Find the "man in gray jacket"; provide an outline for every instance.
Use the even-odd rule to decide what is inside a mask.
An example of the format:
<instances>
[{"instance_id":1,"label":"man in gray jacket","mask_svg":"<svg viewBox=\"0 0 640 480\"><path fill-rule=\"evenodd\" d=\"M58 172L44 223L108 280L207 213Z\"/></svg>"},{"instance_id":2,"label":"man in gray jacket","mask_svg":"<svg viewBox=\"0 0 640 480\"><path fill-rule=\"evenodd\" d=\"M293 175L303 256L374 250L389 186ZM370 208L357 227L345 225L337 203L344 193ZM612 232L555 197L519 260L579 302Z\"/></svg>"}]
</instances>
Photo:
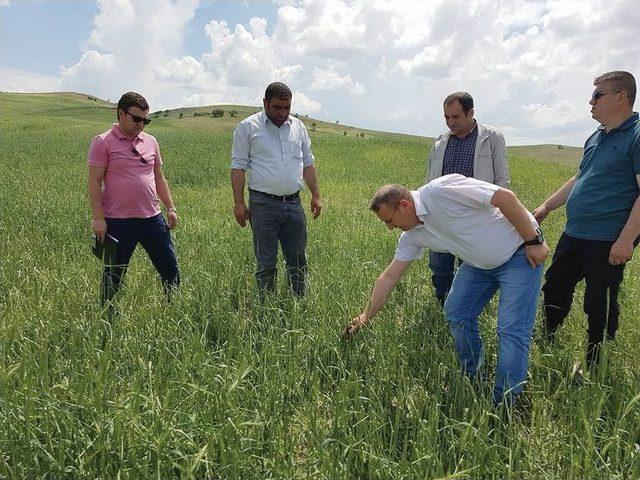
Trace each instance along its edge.
<instances>
[{"instance_id":1,"label":"man in gray jacket","mask_svg":"<svg viewBox=\"0 0 640 480\"><path fill-rule=\"evenodd\" d=\"M456 173L488 182L509 189L509 175L506 152L506 145L502 133L493 127L481 124L474 119L474 105L472 96L466 92L455 92L446 97L443 104L445 121L450 130L437 138L428 157L428 182L444 175ZM451 254L430 251L429 266L432 272L432 280L438 301L443 305L453 280L455 257Z\"/></svg>"}]
</instances>

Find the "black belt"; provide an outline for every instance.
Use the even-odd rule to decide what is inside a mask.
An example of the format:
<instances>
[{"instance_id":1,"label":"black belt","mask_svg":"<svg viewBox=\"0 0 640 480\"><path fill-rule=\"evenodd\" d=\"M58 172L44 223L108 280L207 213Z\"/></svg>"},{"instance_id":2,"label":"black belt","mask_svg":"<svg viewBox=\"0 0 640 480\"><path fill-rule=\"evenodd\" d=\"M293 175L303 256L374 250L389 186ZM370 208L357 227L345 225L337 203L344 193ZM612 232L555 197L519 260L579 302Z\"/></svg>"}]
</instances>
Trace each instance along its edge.
<instances>
[{"instance_id":1,"label":"black belt","mask_svg":"<svg viewBox=\"0 0 640 480\"><path fill-rule=\"evenodd\" d=\"M249 189L250 192L255 193L280 201L289 201L297 199L300 196L299 191L289 195L280 196L278 195L268 193L255 190Z\"/></svg>"}]
</instances>

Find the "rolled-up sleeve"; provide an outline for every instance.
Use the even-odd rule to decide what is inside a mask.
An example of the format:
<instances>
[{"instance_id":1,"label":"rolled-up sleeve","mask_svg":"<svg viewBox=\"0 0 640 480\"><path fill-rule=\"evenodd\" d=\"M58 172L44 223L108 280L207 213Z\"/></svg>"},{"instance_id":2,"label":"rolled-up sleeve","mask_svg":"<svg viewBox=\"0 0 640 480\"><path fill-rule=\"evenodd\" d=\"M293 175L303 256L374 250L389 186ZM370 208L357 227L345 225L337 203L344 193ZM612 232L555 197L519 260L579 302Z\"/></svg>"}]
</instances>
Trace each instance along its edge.
<instances>
[{"instance_id":1,"label":"rolled-up sleeve","mask_svg":"<svg viewBox=\"0 0 640 480\"><path fill-rule=\"evenodd\" d=\"M307 130L302 122L300 126L302 141L303 165L304 167L308 167L314 163L314 156L311 149L311 141Z\"/></svg>"},{"instance_id":2,"label":"rolled-up sleeve","mask_svg":"<svg viewBox=\"0 0 640 480\"><path fill-rule=\"evenodd\" d=\"M231 169L247 170L250 162L249 156L250 148L248 126L246 123L239 123L234 132L233 139L232 150Z\"/></svg>"}]
</instances>

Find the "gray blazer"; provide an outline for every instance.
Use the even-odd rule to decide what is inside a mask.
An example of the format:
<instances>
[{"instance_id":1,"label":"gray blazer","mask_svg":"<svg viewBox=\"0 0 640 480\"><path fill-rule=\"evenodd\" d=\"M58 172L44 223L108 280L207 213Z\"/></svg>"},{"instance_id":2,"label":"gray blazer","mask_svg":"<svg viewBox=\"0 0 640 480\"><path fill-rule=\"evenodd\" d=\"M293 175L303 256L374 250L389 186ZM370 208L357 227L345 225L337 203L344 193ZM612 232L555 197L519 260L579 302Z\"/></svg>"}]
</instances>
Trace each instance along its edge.
<instances>
[{"instance_id":1,"label":"gray blazer","mask_svg":"<svg viewBox=\"0 0 640 480\"><path fill-rule=\"evenodd\" d=\"M502 133L494 127L477 123L478 133L474 157L474 178L498 185L505 188L509 188L510 181L506 151L506 144ZM427 171L427 182L442 176L444 154L451 132L447 131L436 139L428 158Z\"/></svg>"}]
</instances>

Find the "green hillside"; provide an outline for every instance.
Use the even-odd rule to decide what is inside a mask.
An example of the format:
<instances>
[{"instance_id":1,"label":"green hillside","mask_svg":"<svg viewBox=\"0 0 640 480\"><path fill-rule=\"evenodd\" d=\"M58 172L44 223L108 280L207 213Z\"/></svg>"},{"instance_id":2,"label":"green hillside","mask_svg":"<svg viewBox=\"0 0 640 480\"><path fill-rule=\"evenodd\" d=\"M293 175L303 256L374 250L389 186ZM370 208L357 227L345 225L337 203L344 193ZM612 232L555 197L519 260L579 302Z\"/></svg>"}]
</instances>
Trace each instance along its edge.
<instances>
[{"instance_id":1,"label":"green hillside","mask_svg":"<svg viewBox=\"0 0 640 480\"><path fill-rule=\"evenodd\" d=\"M46 478L57 479L337 479L526 478L551 480L640 478L640 328L640 288L637 261L630 262L621 294L622 318L616 341L607 346L608 365L599 378L591 377L577 385L570 376L573 363L583 357L586 338L580 289L572 312L553 347L533 346L528 382L520 404L508 420L492 406L491 387L496 355L496 299L481 320L490 383L474 383L461 377L447 325L432 293L426 259L416 262L370 327L351 343L340 340L340 329L365 305L372 283L394 254L397 237L366 208L378 185L395 181L415 188L425 180L425 160L433 139L363 130L365 137L342 133L347 127L304 118L317 124L311 135L325 208L316 222L308 218L309 293L303 302L288 296L281 267L278 296L260 307L255 286L251 231L239 227L233 219L229 169L233 124L254 108L222 106L223 110L238 110L238 117L193 117L193 111L212 111L216 106L160 114L147 128L161 144L165 172L181 218L174 235L183 282L172 302L166 305L156 274L142 249L135 251L114 322L98 309L100 266L90 252L91 239L86 158L89 141L115 121L113 105L78 94L0 94L0 479ZM575 172L575 166L549 155L554 145L510 150L511 185L527 208L533 209ZM561 234L565 212L556 211L543 223L552 250ZM308 210L309 194L301 193Z\"/></svg>"}]
</instances>

